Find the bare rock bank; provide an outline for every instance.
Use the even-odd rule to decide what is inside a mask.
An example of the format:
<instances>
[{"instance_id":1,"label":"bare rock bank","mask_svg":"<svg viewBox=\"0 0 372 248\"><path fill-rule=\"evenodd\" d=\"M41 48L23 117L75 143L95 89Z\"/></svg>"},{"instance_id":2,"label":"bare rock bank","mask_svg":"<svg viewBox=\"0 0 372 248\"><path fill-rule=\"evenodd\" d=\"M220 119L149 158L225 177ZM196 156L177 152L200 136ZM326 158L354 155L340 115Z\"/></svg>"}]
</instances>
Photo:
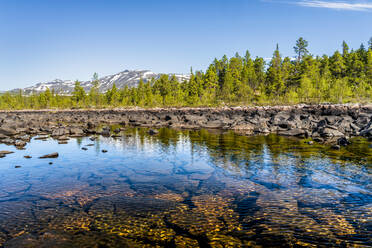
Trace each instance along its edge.
<instances>
[{"instance_id":1,"label":"bare rock bank","mask_svg":"<svg viewBox=\"0 0 372 248\"><path fill-rule=\"evenodd\" d=\"M10 144L20 148L24 147L31 138L37 135L40 140L51 136L62 141L72 137L78 137L93 134L111 135L110 128L105 128L98 131L97 126L119 124L123 126L131 126L156 128L163 127L197 129L215 129L234 130L248 135L276 133L280 135L302 137L310 137L319 142L337 142L347 146L347 138L354 136L363 136L372 140L372 105L298 105L294 106L248 107L224 108L192 108L140 109L90 110L42 110L0 111L0 143Z\"/></svg>"}]
</instances>

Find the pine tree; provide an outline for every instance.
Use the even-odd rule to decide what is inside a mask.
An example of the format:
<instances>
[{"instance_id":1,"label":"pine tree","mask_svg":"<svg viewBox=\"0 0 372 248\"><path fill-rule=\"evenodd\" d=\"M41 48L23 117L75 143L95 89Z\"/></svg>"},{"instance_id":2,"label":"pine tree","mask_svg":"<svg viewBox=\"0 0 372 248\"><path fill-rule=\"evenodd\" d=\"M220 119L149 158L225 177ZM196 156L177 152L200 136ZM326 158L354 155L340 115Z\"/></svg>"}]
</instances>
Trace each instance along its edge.
<instances>
[{"instance_id":1,"label":"pine tree","mask_svg":"<svg viewBox=\"0 0 372 248\"><path fill-rule=\"evenodd\" d=\"M195 75L192 74L189 81L187 85L187 91L186 100L189 105L193 105L198 104L199 100L198 91L198 86Z\"/></svg>"}]
</instances>

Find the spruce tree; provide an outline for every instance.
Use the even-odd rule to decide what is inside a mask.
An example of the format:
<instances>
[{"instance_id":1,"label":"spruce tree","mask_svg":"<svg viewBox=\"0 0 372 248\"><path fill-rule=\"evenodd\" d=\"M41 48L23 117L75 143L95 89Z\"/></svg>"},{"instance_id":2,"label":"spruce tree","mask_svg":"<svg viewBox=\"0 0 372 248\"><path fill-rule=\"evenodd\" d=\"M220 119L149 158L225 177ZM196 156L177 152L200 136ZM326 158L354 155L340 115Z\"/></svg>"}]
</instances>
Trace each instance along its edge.
<instances>
[{"instance_id":1,"label":"spruce tree","mask_svg":"<svg viewBox=\"0 0 372 248\"><path fill-rule=\"evenodd\" d=\"M349 47L345 41L344 40L342 46L343 50L343 54L342 54L345 58L349 53Z\"/></svg>"},{"instance_id":2,"label":"spruce tree","mask_svg":"<svg viewBox=\"0 0 372 248\"><path fill-rule=\"evenodd\" d=\"M307 41L302 37L301 37L296 41L296 45L294 46L294 50L297 55L297 60L300 61L301 61L303 57L307 55L308 53L307 46L308 48L308 41Z\"/></svg>"},{"instance_id":3,"label":"spruce tree","mask_svg":"<svg viewBox=\"0 0 372 248\"><path fill-rule=\"evenodd\" d=\"M274 53L268 69L267 71L266 86L266 90L267 96L273 97L274 98L278 98L281 94L284 88L284 83L282 75L282 61L281 56L279 51L279 47L277 44L277 47Z\"/></svg>"}]
</instances>

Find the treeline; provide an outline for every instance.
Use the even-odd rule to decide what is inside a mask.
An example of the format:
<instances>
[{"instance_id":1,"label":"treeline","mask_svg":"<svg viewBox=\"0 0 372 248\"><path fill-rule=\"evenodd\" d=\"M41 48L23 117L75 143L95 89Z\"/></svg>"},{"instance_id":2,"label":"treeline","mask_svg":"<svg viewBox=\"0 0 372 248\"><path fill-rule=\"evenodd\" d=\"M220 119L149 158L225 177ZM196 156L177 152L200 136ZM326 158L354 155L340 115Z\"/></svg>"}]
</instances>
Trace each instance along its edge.
<instances>
[{"instance_id":1,"label":"treeline","mask_svg":"<svg viewBox=\"0 0 372 248\"><path fill-rule=\"evenodd\" d=\"M337 51L331 56L324 55L315 57L308 50L308 42L300 37L294 47L296 58L282 57L278 45L269 64L263 58L257 57L252 59L248 50L244 56L237 54L231 58L224 56L220 59L215 59L205 72L201 71L191 72L191 79L180 83L175 76L162 75L159 79L146 82L140 80L138 87L118 89L115 85L105 93L98 92L99 84L97 73L93 77L91 89L87 92L80 86L80 82L76 81L74 91L71 96L61 95L48 89L44 92L25 96L21 91L17 94L4 93L0 98L0 109L12 109L69 108L93 108L138 106L143 107L190 106L214 106L233 105L316 103L325 103L369 102L372 98L372 37L368 43L368 48L362 44L357 50L350 50L346 42L342 42L342 52Z\"/></svg>"}]
</instances>

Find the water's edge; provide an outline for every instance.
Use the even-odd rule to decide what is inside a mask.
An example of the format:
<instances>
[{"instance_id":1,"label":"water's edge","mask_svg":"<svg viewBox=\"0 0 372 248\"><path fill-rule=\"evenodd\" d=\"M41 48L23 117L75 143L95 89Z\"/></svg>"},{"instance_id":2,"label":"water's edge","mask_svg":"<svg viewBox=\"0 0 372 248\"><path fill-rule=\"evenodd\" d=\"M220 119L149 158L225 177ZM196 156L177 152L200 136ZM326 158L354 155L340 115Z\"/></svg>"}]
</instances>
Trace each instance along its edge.
<instances>
[{"instance_id":1,"label":"water's edge","mask_svg":"<svg viewBox=\"0 0 372 248\"><path fill-rule=\"evenodd\" d=\"M60 110L56 111L44 110L34 111L30 110L18 111L0 111L0 142L17 146L22 148L29 139L23 135L47 134L55 137L69 135L79 136L96 133L96 127L102 124L120 124L126 126L151 127L155 128L164 127L194 129L214 129L233 130L245 134L265 134L274 133L285 136L309 137L318 142L322 143L327 142L343 146L347 145L349 137L362 136L372 139L372 105L298 105L294 106L254 107L221 108L145 109L86 110Z\"/></svg>"}]
</instances>

